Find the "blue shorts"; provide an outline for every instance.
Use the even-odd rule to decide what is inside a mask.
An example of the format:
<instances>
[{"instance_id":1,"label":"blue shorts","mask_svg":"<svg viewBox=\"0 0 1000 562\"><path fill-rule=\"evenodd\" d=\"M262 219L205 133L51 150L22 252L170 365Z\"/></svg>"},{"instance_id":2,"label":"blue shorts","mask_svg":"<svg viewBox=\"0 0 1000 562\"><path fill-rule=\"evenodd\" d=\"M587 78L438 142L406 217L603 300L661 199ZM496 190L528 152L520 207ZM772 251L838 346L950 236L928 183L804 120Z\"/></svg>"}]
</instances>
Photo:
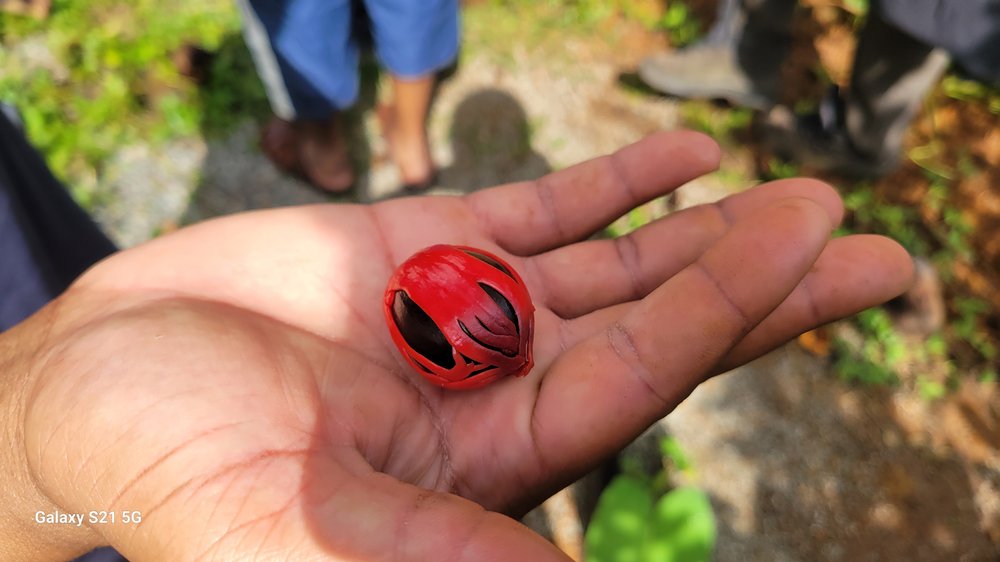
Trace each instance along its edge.
<instances>
[{"instance_id":1,"label":"blue shorts","mask_svg":"<svg viewBox=\"0 0 1000 562\"><path fill-rule=\"evenodd\" d=\"M275 114L285 119L319 119L352 105L358 96L359 84L358 64L359 49L351 28L358 0L239 0L243 14L245 35ZM459 41L458 0L364 0L364 6L370 19L376 55L389 72L403 78L422 77L446 67L457 58Z\"/></svg>"}]
</instances>

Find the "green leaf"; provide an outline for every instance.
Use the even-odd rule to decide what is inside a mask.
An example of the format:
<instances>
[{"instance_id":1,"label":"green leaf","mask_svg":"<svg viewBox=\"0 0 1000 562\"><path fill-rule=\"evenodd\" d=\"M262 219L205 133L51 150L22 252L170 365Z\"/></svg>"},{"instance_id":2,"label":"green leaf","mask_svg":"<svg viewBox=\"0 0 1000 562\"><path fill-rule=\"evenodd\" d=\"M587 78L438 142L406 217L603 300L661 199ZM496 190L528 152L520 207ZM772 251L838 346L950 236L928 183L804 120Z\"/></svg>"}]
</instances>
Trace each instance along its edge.
<instances>
[{"instance_id":1,"label":"green leaf","mask_svg":"<svg viewBox=\"0 0 1000 562\"><path fill-rule=\"evenodd\" d=\"M602 494L585 536L586 562L706 562L710 560L717 534L715 520L711 505L705 493L695 488L682 488L671 491L653 504L651 488L643 481L634 477L622 475L615 478Z\"/></svg>"},{"instance_id":2,"label":"green leaf","mask_svg":"<svg viewBox=\"0 0 1000 562\"><path fill-rule=\"evenodd\" d=\"M691 463L680 444L673 436L664 437L660 442L660 452L663 457L669 459L677 470L685 471L691 468Z\"/></svg>"},{"instance_id":3,"label":"green leaf","mask_svg":"<svg viewBox=\"0 0 1000 562\"><path fill-rule=\"evenodd\" d=\"M647 485L638 479L630 476L618 476L610 483L601 496L585 535L586 562L644 562L642 555L642 546L647 533L650 516L653 508L651 491Z\"/></svg>"},{"instance_id":4,"label":"green leaf","mask_svg":"<svg viewBox=\"0 0 1000 562\"><path fill-rule=\"evenodd\" d=\"M674 2L669 7L664 17L664 26L670 29L675 29L685 24L689 16L688 7L682 3Z\"/></svg>"},{"instance_id":5,"label":"green leaf","mask_svg":"<svg viewBox=\"0 0 1000 562\"><path fill-rule=\"evenodd\" d=\"M948 350L947 343L944 338L940 333L936 333L927 338L925 345L928 354L934 357L941 358L945 358Z\"/></svg>"},{"instance_id":6,"label":"green leaf","mask_svg":"<svg viewBox=\"0 0 1000 562\"><path fill-rule=\"evenodd\" d=\"M707 496L704 492L695 488L680 488L672 491L660 499L655 506L651 522L649 535L642 552L642 561L647 562L708 562L711 558L716 538L716 525L711 505Z\"/></svg>"},{"instance_id":7,"label":"green leaf","mask_svg":"<svg viewBox=\"0 0 1000 562\"><path fill-rule=\"evenodd\" d=\"M947 394L947 389L943 384L937 381L931 380L921 376L917 380L917 385L918 391L922 399L926 401L933 401L943 397Z\"/></svg>"},{"instance_id":8,"label":"green leaf","mask_svg":"<svg viewBox=\"0 0 1000 562\"><path fill-rule=\"evenodd\" d=\"M863 15L867 13L869 8L869 4L868 0L845 0L844 4L847 9L854 14L859 16Z\"/></svg>"}]
</instances>

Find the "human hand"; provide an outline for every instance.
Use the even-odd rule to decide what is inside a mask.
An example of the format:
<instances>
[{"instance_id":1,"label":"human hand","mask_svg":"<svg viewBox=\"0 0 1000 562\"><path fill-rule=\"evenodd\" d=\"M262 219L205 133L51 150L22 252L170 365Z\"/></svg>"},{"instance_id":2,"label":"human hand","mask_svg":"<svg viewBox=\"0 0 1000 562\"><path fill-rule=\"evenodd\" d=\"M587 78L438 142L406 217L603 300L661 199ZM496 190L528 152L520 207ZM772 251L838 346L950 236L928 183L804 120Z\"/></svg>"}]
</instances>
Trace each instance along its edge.
<instances>
[{"instance_id":1,"label":"human hand","mask_svg":"<svg viewBox=\"0 0 1000 562\"><path fill-rule=\"evenodd\" d=\"M24 421L15 448L40 499L63 512L138 511L141 524L98 525L66 533L50 551L70 555L108 543L133 560L243 559L248 558L403 560L566 560L556 549L512 519L620 448L672 409L707 377L748 361L813 327L884 301L905 290L911 274L910 258L895 242L871 235L829 239L843 212L834 190L814 180L787 180L766 184L709 205L678 212L617 240L581 241L624 212L717 167L720 152L711 140L693 133L660 133L616 153L528 182L481 191L465 197L410 197L367 206L329 205L255 212L202 223L116 255L87 272L60 300L0 339L8 349L34 349L6 363L25 366L15 419ZM501 255L521 273L536 303L535 369L524 379L505 378L480 390L450 391L431 386L405 364L393 346L382 316L382 292L393 269L415 251L435 243L469 244ZM19 506L27 518L38 509L30 501Z\"/></svg>"}]
</instances>

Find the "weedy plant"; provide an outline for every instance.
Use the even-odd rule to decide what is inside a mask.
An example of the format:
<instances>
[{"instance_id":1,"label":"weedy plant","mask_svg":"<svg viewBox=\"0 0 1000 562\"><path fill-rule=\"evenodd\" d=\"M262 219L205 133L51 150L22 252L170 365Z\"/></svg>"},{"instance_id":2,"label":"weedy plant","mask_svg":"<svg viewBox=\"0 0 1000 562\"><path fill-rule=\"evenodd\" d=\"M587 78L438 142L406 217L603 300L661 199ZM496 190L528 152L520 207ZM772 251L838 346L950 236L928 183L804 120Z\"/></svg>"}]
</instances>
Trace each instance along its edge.
<instances>
[{"instance_id":1,"label":"weedy plant","mask_svg":"<svg viewBox=\"0 0 1000 562\"><path fill-rule=\"evenodd\" d=\"M707 562L711 560L717 534L715 517L707 495L700 489L689 487L671 488L670 483L670 472L688 472L692 470L691 464L675 439L666 436L660 443L660 451L664 461L664 469L651 477L627 462L623 463L623 472L614 478L602 494L585 536L586 562Z\"/></svg>"},{"instance_id":2,"label":"weedy plant","mask_svg":"<svg viewBox=\"0 0 1000 562\"><path fill-rule=\"evenodd\" d=\"M702 34L702 24L685 1L679 0L671 0L667 5L665 12L658 23L658 27L666 32L671 44L675 47L684 47L698 40Z\"/></svg>"},{"instance_id":3,"label":"weedy plant","mask_svg":"<svg viewBox=\"0 0 1000 562\"><path fill-rule=\"evenodd\" d=\"M848 223L838 233L867 232L887 235L898 241L913 254L928 257L947 287L949 319L940 332L918 341L896 334L889 312L881 308L866 310L850 320L860 337L860 343L839 339L834 342L837 372L846 380L870 384L894 384L900 381L899 373L908 365L919 366L913 379L916 389L926 399L940 398L957 385L961 370L977 372L980 380L995 380L996 347L984 327L992 306L981 299L962 294L953 282L952 272L956 263L974 264L977 259L970 240L973 229L961 212L949 204L948 195L954 187L954 177L971 174L971 170L949 171L947 176L937 172L935 166L923 166L929 182L924 205L938 220L928 221L913 207L887 203L879 198L869 184L855 184L843 198L850 217ZM921 373L934 365L942 366L946 375L933 380ZM962 365L957 365L953 358L960 347L966 349Z\"/></svg>"},{"instance_id":4,"label":"weedy plant","mask_svg":"<svg viewBox=\"0 0 1000 562\"><path fill-rule=\"evenodd\" d=\"M6 70L0 77L0 99L19 108L30 140L39 148L56 174L71 186L79 202L89 207L99 195L97 187L104 164L117 149L138 143L156 142L224 127L241 115L260 112L266 105L264 94L239 35L241 27L235 6L228 0L162 2L139 0L132 2L54 0L51 15L46 21L0 14L0 67ZM205 81L200 87L180 73L177 56L185 47L197 47L216 56L212 57Z\"/></svg>"}]
</instances>

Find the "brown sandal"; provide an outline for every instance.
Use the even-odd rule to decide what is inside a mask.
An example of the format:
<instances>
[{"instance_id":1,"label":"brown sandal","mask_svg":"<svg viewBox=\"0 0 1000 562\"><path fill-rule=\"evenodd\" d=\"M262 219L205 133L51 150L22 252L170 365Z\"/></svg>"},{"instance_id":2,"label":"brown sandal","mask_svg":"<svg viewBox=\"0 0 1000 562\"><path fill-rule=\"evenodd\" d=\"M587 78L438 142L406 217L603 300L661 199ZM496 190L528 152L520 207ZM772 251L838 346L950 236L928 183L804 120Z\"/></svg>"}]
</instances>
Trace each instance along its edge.
<instances>
[{"instance_id":1,"label":"brown sandal","mask_svg":"<svg viewBox=\"0 0 1000 562\"><path fill-rule=\"evenodd\" d=\"M327 121L313 121L291 122L275 117L270 120L262 129L260 139L260 149L276 167L326 194L344 193L353 187L355 179L343 140L336 137L338 126ZM321 181L316 172L324 165L329 166L330 156L336 161L330 174L325 174L327 181ZM310 142L302 137L315 137L320 142ZM335 147L331 154L330 146Z\"/></svg>"}]
</instances>

